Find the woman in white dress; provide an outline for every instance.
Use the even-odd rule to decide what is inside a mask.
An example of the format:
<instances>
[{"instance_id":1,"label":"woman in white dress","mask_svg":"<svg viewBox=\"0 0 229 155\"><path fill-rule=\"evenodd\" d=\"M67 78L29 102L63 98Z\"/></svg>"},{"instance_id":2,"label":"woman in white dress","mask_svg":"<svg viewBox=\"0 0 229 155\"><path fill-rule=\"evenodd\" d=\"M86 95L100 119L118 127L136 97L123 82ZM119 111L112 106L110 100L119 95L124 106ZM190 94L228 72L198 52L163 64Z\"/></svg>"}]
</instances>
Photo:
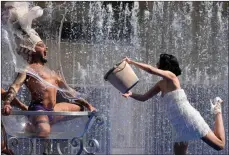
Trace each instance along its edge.
<instances>
[{"instance_id":1,"label":"woman in white dress","mask_svg":"<svg viewBox=\"0 0 229 155\"><path fill-rule=\"evenodd\" d=\"M159 62L157 63L157 67L150 66L150 65L134 61L126 57L124 60L128 63L133 65L151 74L156 75L163 78L153 86L149 91L144 94L135 94L130 91L122 95L125 97L130 97L136 100L144 102L160 92L162 93L162 105L165 109L169 120L174 130L174 152L176 155L181 154L183 155L187 153L188 141L196 139L201 139L210 146L216 150L222 150L225 146L225 134L222 116L221 106L222 100L217 96L211 103L211 112L215 114L215 124L214 131L211 130L200 114L196 109L191 106L183 89L181 88L179 79L176 77L181 74L181 70L178 63L177 59L173 55L165 54L161 54Z\"/></svg>"}]
</instances>

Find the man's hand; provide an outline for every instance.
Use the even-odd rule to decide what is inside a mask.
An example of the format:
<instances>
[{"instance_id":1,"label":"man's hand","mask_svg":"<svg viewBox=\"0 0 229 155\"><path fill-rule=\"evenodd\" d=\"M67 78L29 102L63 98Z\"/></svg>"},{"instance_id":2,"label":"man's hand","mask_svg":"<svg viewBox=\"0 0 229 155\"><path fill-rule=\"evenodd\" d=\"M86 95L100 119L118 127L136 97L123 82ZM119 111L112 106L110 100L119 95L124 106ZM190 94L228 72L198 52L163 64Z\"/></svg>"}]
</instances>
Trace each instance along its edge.
<instances>
[{"instance_id":1,"label":"man's hand","mask_svg":"<svg viewBox=\"0 0 229 155\"><path fill-rule=\"evenodd\" d=\"M2 114L5 115L9 115L11 113L12 107L11 108L10 103L6 102L4 102L4 105L2 110ZM2 88L1 89L1 96L3 100L4 100L4 99L6 96L7 95L5 90Z\"/></svg>"},{"instance_id":2,"label":"man's hand","mask_svg":"<svg viewBox=\"0 0 229 155\"><path fill-rule=\"evenodd\" d=\"M84 106L90 111L93 112L91 111L96 111L96 108L94 107L90 104L84 99L80 98L81 99L76 99L75 102L77 102Z\"/></svg>"},{"instance_id":3,"label":"man's hand","mask_svg":"<svg viewBox=\"0 0 229 155\"><path fill-rule=\"evenodd\" d=\"M1 93L2 95L5 94L6 91L2 88L1 89ZM3 98L3 97L2 96L2 98Z\"/></svg>"},{"instance_id":4,"label":"man's hand","mask_svg":"<svg viewBox=\"0 0 229 155\"><path fill-rule=\"evenodd\" d=\"M97 111L97 109L91 105L90 104L88 109L90 112Z\"/></svg>"},{"instance_id":5,"label":"man's hand","mask_svg":"<svg viewBox=\"0 0 229 155\"><path fill-rule=\"evenodd\" d=\"M127 98L132 95L132 92L130 91L126 92L128 93L122 94L123 97Z\"/></svg>"},{"instance_id":6,"label":"man's hand","mask_svg":"<svg viewBox=\"0 0 229 155\"><path fill-rule=\"evenodd\" d=\"M122 60L125 61L129 64L133 63L132 62L132 60L130 58L126 57Z\"/></svg>"},{"instance_id":7,"label":"man's hand","mask_svg":"<svg viewBox=\"0 0 229 155\"><path fill-rule=\"evenodd\" d=\"M7 103L4 103L3 109L2 110L2 114L6 116L10 115L11 111L12 111L12 107Z\"/></svg>"}]
</instances>

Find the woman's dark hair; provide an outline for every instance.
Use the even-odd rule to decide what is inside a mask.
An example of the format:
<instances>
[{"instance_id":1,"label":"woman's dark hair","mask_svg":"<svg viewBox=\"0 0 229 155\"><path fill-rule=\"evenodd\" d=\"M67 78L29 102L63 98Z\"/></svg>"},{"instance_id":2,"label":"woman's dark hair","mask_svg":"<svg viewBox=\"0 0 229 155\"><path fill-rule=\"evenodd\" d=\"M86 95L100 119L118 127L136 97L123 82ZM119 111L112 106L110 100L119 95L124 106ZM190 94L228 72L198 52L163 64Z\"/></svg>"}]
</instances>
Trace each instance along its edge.
<instances>
[{"instance_id":1,"label":"woman's dark hair","mask_svg":"<svg viewBox=\"0 0 229 155\"><path fill-rule=\"evenodd\" d=\"M159 62L158 67L159 69L171 71L173 73L177 76L181 75L181 69L180 69L178 61L176 57L172 55L168 54L162 54L161 53Z\"/></svg>"}]
</instances>

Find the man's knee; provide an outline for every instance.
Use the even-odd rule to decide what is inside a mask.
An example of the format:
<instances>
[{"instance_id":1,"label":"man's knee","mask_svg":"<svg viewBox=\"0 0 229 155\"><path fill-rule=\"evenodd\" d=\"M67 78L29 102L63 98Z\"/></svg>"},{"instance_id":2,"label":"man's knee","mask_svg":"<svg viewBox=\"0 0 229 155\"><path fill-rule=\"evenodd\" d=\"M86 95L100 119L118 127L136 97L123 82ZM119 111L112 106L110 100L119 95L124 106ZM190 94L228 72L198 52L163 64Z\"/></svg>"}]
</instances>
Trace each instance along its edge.
<instances>
[{"instance_id":1,"label":"man's knee","mask_svg":"<svg viewBox=\"0 0 229 155\"><path fill-rule=\"evenodd\" d=\"M48 121L39 121L37 122L36 123L36 136L41 137L39 138L44 138L48 137L51 131L51 129L50 125Z\"/></svg>"},{"instance_id":2,"label":"man's knee","mask_svg":"<svg viewBox=\"0 0 229 155\"><path fill-rule=\"evenodd\" d=\"M59 103L55 105L54 110L55 111L84 111L84 107L82 105L74 103L68 103L62 102L64 103Z\"/></svg>"}]
</instances>

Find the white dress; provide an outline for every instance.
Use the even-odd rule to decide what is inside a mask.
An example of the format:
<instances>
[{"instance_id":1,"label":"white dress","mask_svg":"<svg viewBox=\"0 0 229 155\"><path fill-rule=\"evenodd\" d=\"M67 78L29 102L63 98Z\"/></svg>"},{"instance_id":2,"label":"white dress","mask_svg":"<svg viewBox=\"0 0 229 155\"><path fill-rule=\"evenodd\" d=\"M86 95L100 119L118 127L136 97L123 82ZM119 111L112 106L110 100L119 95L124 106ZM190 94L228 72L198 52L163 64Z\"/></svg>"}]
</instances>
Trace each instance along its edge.
<instances>
[{"instance_id":1,"label":"white dress","mask_svg":"<svg viewBox=\"0 0 229 155\"><path fill-rule=\"evenodd\" d=\"M183 89L178 89L165 94L163 98L162 96L162 101L166 111L169 120L173 128L173 137L175 142L188 141L196 139L199 139L205 136L210 131L211 131L210 127L208 125L197 110L190 104L185 93Z\"/></svg>"}]
</instances>

